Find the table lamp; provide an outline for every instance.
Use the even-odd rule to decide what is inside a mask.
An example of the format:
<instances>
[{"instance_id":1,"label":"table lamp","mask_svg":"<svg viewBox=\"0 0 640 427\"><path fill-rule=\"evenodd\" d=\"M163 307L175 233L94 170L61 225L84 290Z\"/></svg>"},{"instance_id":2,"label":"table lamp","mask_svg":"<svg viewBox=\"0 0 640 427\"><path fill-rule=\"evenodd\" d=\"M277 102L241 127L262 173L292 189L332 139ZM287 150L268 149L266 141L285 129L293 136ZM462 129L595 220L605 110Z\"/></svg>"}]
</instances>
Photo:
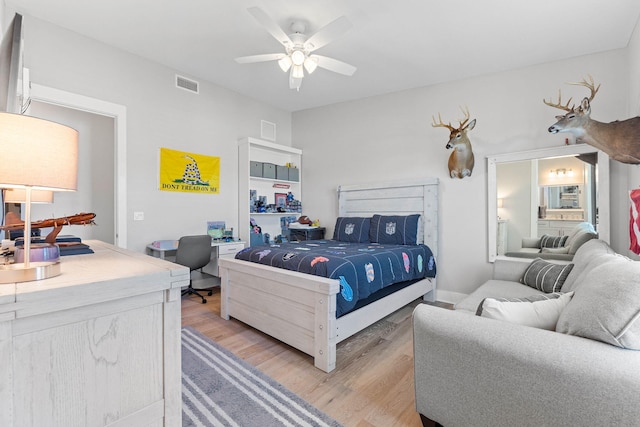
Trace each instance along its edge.
<instances>
[{"instance_id":1,"label":"table lamp","mask_svg":"<svg viewBox=\"0 0 640 427\"><path fill-rule=\"evenodd\" d=\"M53 122L33 117L1 112L0 117L0 188L24 190L25 213L24 218L24 262L0 266L0 283L11 283L45 279L60 274L60 261L30 263L31 241L31 200L40 190L53 191L75 191L77 186L78 144L78 132L72 128Z\"/></svg>"},{"instance_id":2,"label":"table lamp","mask_svg":"<svg viewBox=\"0 0 640 427\"><path fill-rule=\"evenodd\" d=\"M4 190L4 203L26 203L26 189L10 188ZM53 203L53 191L43 190L31 190L31 203ZM0 165L2 163L0 157Z\"/></svg>"}]
</instances>

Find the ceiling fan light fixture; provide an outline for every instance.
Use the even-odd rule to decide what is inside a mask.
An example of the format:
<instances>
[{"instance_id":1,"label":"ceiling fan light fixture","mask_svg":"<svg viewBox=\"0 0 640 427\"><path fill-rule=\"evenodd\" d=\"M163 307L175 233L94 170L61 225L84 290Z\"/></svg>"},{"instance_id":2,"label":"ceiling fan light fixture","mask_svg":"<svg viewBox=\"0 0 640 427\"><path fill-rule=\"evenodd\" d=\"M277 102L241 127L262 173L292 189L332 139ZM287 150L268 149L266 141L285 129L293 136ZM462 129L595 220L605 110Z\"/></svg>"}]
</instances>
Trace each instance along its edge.
<instances>
[{"instance_id":1,"label":"ceiling fan light fixture","mask_svg":"<svg viewBox=\"0 0 640 427\"><path fill-rule=\"evenodd\" d=\"M278 64L283 71L283 72L287 72L290 68L292 64L291 58L288 56L284 56L284 57L279 60L278 59Z\"/></svg>"},{"instance_id":2,"label":"ceiling fan light fixture","mask_svg":"<svg viewBox=\"0 0 640 427\"><path fill-rule=\"evenodd\" d=\"M304 67L309 74L312 74L316 69L318 65L317 59L311 58L312 57L307 57L304 62Z\"/></svg>"},{"instance_id":3,"label":"ceiling fan light fixture","mask_svg":"<svg viewBox=\"0 0 640 427\"><path fill-rule=\"evenodd\" d=\"M304 77L304 73L303 66L294 64L292 68L292 77L298 79L300 79Z\"/></svg>"},{"instance_id":4,"label":"ceiling fan light fixture","mask_svg":"<svg viewBox=\"0 0 640 427\"><path fill-rule=\"evenodd\" d=\"M292 63L296 66L302 66L305 61L306 57L305 53L300 50L295 50L290 54Z\"/></svg>"},{"instance_id":5,"label":"ceiling fan light fixture","mask_svg":"<svg viewBox=\"0 0 640 427\"><path fill-rule=\"evenodd\" d=\"M321 28L310 36L305 35L306 24L298 20L294 21L291 27L292 33L288 34L268 14L258 7L251 7L246 10L284 47L285 53L260 54L235 58L236 62L243 64L270 61L277 61L280 68L289 75L289 88L299 90L305 73L311 74L318 67L337 73L350 76L356 71L356 67L335 59L311 53L326 45L343 34L351 28L351 24L347 18L343 16L336 19Z\"/></svg>"}]
</instances>

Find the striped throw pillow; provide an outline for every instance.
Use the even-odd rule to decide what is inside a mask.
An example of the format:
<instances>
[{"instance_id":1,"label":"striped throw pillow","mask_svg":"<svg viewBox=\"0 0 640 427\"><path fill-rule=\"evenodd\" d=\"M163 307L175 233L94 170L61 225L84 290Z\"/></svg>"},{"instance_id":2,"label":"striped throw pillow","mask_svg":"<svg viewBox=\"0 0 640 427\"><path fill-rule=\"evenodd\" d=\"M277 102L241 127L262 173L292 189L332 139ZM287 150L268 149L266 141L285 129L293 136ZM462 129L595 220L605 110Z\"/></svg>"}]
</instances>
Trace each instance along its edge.
<instances>
[{"instance_id":1,"label":"striped throw pillow","mask_svg":"<svg viewBox=\"0 0 640 427\"><path fill-rule=\"evenodd\" d=\"M563 284L573 267L573 264L562 265L548 262L540 258L536 258L529 266L526 270L521 280L522 283L546 293L557 292L561 290Z\"/></svg>"},{"instance_id":2,"label":"striped throw pillow","mask_svg":"<svg viewBox=\"0 0 640 427\"><path fill-rule=\"evenodd\" d=\"M558 248L564 246L569 236L555 236L546 234L541 237L540 242L540 248Z\"/></svg>"}]
</instances>

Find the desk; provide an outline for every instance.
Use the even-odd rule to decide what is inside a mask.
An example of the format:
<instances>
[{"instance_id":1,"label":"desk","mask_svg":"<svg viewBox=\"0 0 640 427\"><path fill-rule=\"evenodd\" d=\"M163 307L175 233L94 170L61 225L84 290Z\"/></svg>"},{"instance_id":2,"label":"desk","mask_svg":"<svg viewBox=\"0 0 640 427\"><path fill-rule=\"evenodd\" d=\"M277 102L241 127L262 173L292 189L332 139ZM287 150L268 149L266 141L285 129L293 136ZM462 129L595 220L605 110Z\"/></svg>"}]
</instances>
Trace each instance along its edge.
<instances>
[{"instance_id":1,"label":"desk","mask_svg":"<svg viewBox=\"0 0 640 427\"><path fill-rule=\"evenodd\" d=\"M211 246L212 248L211 259L209 263L201 271L219 278L218 263L219 258L233 258L237 252L245 248L247 242L241 241L212 241ZM163 259L166 259L167 256L175 256L176 248L158 248L149 243L146 248L149 255Z\"/></svg>"},{"instance_id":2,"label":"desk","mask_svg":"<svg viewBox=\"0 0 640 427\"><path fill-rule=\"evenodd\" d=\"M154 244L148 244L146 248L147 252L147 254L164 260L164 258L165 260L167 255L175 255L176 249L174 248L159 248L152 245Z\"/></svg>"}]
</instances>

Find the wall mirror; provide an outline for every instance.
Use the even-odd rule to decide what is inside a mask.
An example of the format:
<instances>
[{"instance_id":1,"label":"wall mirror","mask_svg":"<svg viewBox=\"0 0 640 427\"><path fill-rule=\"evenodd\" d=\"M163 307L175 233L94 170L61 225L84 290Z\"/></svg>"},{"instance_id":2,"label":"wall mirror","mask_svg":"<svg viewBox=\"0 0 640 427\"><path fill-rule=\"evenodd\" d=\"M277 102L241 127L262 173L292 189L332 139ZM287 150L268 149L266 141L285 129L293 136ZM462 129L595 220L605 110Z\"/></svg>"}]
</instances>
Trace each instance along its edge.
<instances>
[{"instance_id":1,"label":"wall mirror","mask_svg":"<svg viewBox=\"0 0 640 427\"><path fill-rule=\"evenodd\" d=\"M538 237L543 234L562 234L577 222L586 221L593 223L601 239L610 241L609 156L585 143L551 148L504 154L487 157L488 255L489 263L510 250L516 250L521 247L522 237Z\"/></svg>"}]
</instances>

